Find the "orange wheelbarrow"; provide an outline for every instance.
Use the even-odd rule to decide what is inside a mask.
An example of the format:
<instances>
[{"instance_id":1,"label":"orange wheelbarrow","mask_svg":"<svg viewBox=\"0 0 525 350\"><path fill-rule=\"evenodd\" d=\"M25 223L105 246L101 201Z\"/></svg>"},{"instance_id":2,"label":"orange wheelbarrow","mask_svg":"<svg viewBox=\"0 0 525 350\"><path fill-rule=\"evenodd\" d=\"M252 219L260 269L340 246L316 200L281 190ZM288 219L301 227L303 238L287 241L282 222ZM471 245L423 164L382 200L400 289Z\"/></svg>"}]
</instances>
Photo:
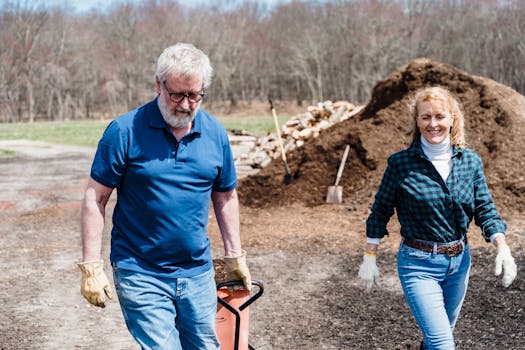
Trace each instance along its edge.
<instances>
[{"instance_id":1,"label":"orange wheelbarrow","mask_svg":"<svg viewBox=\"0 0 525 350\"><path fill-rule=\"evenodd\" d=\"M242 281L229 281L217 283L217 296L218 300L216 320L216 329L220 344L220 350L255 350L248 342L249 322L249 311L248 306L251 304L263 294L264 288L262 283L256 280L252 280L252 285L258 287L258 291L251 296L249 291L245 289L232 290L228 287L243 286Z\"/></svg>"}]
</instances>

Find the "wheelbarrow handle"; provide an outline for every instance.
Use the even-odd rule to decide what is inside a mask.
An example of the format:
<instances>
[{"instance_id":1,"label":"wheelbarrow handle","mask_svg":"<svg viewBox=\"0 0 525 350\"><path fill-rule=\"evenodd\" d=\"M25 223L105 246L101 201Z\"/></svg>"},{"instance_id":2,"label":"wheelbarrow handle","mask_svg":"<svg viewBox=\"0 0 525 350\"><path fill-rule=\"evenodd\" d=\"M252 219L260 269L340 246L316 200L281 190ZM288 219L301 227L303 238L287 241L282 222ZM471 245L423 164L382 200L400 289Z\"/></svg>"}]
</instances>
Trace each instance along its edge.
<instances>
[{"instance_id":1,"label":"wheelbarrow handle","mask_svg":"<svg viewBox=\"0 0 525 350\"><path fill-rule=\"evenodd\" d=\"M262 282L258 280L252 280L252 285L254 285L258 287L259 288L257 292L253 295L244 303L239 307L239 310L242 311L247 307L253 303L255 301L262 295L264 291L264 287ZM243 282L241 281L227 281L223 282L219 282L217 285L217 290L226 287L243 286Z\"/></svg>"},{"instance_id":2,"label":"wheelbarrow handle","mask_svg":"<svg viewBox=\"0 0 525 350\"><path fill-rule=\"evenodd\" d=\"M240 315L239 311L242 311L246 308L263 294L264 288L262 282L256 280L252 280L252 284L260 288L257 293L253 295L245 302L240 306L238 311L227 302L221 298L222 297L217 296L217 301L235 316L235 323L234 346L234 350L239 350L240 326ZM217 283L217 290L225 287L244 286L243 281L226 281ZM249 343L248 346L249 350L255 350Z\"/></svg>"}]
</instances>

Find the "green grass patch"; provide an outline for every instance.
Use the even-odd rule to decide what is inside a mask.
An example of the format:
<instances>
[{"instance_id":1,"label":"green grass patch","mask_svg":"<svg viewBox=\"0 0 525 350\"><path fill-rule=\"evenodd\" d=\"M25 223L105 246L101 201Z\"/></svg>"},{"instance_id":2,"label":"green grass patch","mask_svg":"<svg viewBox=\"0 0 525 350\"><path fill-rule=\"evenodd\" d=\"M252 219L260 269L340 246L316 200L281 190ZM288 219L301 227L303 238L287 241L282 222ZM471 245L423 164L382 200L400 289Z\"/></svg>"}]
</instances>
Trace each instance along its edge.
<instances>
[{"instance_id":1,"label":"green grass patch","mask_svg":"<svg viewBox=\"0 0 525 350\"><path fill-rule=\"evenodd\" d=\"M66 122L46 122L26 123L0 124L0 140L11 140L22 139L83 146L96 147L109 121L70 121ZM264 135L271 132L275 132L275 128L274 121L272 116L248 117L224 117L219 119L226 129L231 130L242 130L259 135ZM288 116L279 117L279 125L282 126L289 118Z\"/></svg>"},{"instance_id":2,"label":"green grass patch","mask_svg":"<svg viewBox=\"0 0 525 350\"><path fill-rule=\"evenodd\" d=\"M8 150L0 149L0 158L5 157L14 156L15 154L15 152L11 150Z\"/></svg>"},{"instance_id":3,"label":"green grass patch","mask_svg":"<svg viewBox=\"0 0 525 350\"><path fill-rule=\"evenodd\" d=\"M75 121L73 122L39 122L30 124L28 123L0 124L0 140L7 140L22 139L74 145L95 147L109 121Z\"/></svg>"}]
</instances>

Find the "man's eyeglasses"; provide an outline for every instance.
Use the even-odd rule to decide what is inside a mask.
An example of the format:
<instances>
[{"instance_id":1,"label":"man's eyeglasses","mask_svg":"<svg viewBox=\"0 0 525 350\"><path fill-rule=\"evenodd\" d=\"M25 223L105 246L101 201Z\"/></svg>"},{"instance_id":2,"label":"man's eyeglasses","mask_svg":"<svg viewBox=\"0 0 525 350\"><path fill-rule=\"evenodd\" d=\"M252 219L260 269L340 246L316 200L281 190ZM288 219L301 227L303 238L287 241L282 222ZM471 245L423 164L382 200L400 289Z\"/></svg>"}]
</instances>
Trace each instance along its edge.
<instances>
[{"instance_id":1,"label":"man's eyeglasses","mask_svg":"<svg viewBox=\"0 0 525 350\"><path fill-rule=\"evenodd\" d=\"M192 92L186 93L188 92L181 93L183 92L170 92L166 85L164 80L162 83L166 91L169 95L171 101L178 104L182 102L186 97L190 103L196 103L198 102L205 96L204 89L197 93Z\"/></svg>"}]
</instances>

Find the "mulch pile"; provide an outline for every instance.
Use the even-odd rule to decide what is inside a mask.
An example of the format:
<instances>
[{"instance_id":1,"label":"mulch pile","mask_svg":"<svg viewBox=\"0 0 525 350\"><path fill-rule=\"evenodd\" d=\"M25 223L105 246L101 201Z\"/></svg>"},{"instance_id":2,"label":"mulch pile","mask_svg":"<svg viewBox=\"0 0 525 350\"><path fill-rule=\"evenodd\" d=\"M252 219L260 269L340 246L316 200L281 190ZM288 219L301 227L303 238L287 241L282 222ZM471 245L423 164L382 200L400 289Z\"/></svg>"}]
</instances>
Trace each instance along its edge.
<instances>
[{"instance_id":1,"label":"mulch pile","mask_svg":"<svg viewBox=\"0 0 525 350\"><path fill-rule=\"evenodd\" d=\"M284 184L284 168L282 160L278 159L255 175L247 177L241 181L238 190L242 205L254 207L274 207L300 202L310 206L324 204L328 186L333 185L340 160L347 143L351 148L341 182L345 204L354 209L369 205L379 185L389 155L406 147L410 141L411 124L407 104L414 91L424 86L440 85L447 88L457 95L464 108L467 144L483 158L488 183L498 208L502 212L517 212L525 210L525 175L523 171L525 160L523 153L525 149L525 97L510 88L486 78L472 75L446 64L423 58L417 59L393 72L387 79L379 82L374 88L371 99L364 110L352 118L337 124L321 133L317 138L309 140L304 146L286 154L293 177L291 184Z\"/></svg>"}]
</instances>

